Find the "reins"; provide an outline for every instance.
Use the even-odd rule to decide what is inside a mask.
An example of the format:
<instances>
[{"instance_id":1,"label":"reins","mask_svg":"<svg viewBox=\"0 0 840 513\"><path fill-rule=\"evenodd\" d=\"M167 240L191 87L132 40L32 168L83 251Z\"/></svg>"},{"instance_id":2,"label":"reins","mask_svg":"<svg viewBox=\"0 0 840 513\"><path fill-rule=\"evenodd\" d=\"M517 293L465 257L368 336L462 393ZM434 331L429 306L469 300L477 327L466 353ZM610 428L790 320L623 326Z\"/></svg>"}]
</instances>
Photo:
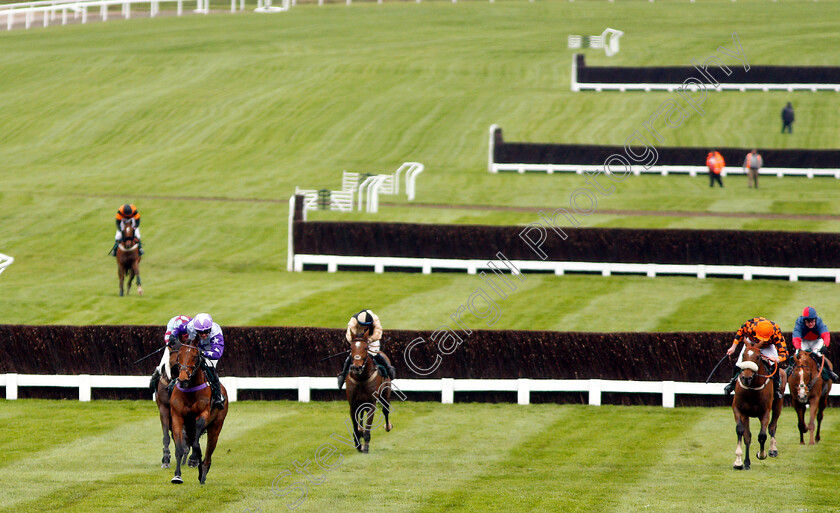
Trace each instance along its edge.
<instances>
[{"instance_id":1,"label":"reins","mask_svg":"<svg viewBox=\"0 0 840 513\"><path fill-rule=\"evenodd\" d=\"M738 380L739 384L745 389L757 391L763 390L770 381L770 379L766 379L761 386L757 387L752 387L745 385L742 379L742 374L738 374ZM777 362L774 369L770 374L765 375L757 373L753 376L764 378L772 378L778 371L780 365ZM768 361L762 354L761 358L761 362L766 366Z\"/></svg>"},{"instance_id":2,"label":"reins","mask_svg":"<svg viewBox=\"0 0 840 513\"><path fill-rule=\"evenodd\" d=\"M807 386L807 390L810 394L810 392L817 381L821 376L823 371L826 359L824 355L820 355L821 357L821 364L819 369L813 377L811 381ZM805 365L797 363L794 367L794 371L797 368L804 368L802 369L809 368ZM797 386L802 386L801 384Z\"/></svg>"}]
</instances>

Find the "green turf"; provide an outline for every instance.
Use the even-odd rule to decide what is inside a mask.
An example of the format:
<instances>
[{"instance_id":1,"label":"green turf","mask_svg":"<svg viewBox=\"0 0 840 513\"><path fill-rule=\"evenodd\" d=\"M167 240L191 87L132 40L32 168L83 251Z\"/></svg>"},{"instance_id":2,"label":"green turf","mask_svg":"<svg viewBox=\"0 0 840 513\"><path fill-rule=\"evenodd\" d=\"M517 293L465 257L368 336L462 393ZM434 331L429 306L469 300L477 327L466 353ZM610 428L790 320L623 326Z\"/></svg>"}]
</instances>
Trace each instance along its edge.
<instances>
[{"instance_id":1,"label":"green turf","mask_svg":"<svg viewBox=\"0 0 840 513\"><path fill-rule=\"evenodd\" d=\"M251 14L169 17L0 32L0 250L17 260L0 278L0 323L161 324L176 313L212 312L222 324L341 326L363 304L380 313L387 328L435 329L478 287L477 277L285 273L287 200L295 186L339 188L341 171L390 172L406 159L427 165L418 182L418 204L565 208L570 193L584 184L580 176L487 174L487 126L500 123L508 140L622 144L671 93L571 93L568 88L571 53L565 47L567 34L597 34L607 25L625 30L621 53L611 59L589 50L590 64L685 65L713 54L736 31L752 64L824 64L838 61L838 35L831 28L840 2L758 2L439 2L304 6L274 17ZM538 276L505 303L497 328L628 330L655 329L732 329L756 313L772 315L786 327L804 301L825 310L836 306L835 284L667 279ZM710 94L704 115L663 133L666 145L832 148L840 134L834 115L839 99L835 93L732 93ZM625 180L610 197L599 197L598 209L840 216L840 181L832 179L765 178L759 191L746 190L744 177L726 177L726 189L709 189L704 178L644 176ZM110 250L115 209L127 200L140 206L147 254L141 267L147 296L119 301ZM676 214L665 217L594 214L580 219L582 226L617 226L838 231L838 219L711 218ZM536 213L384 206L378 215L313 214L312 219L521 224L536 220ZM798 116L793 136L779 136L779 110L791 99ZM643 314L627 311L608 324L591 319L631 301L643 304ZM721 311L719 303L733 297L746 299ZM719 20L751 20L725 27Z\"/></svg>"},{"instance_id":2,"label":"green turf","mask_svg":"<svg viewBox=\"0 0 840 513\"><path fill-rule=\"evenodd\" d=\"M372 431L371 454L363 455L331 438L332 434L344 436L345 403L241 402L232 404L205 487L198 486L196 469L184 469L185 484L175 487L168 482L174 471L160 469L160 430L155 405L150 402L86 402L22 400L0 403L0 416L16 429L0 431L0 443L6 456L0 464L0 511L55 512L200 512L284 511L297 494L281 498L272 492L272 481L286 469L293 474L274 483L276 492L305 477L294 473L294 462L310 461L311 478L322 483L308 485L308 495L295 511L458 512L602 511L606 513L647 511L764 512L770 502L776 512L838 511L832 478L840 469L834 455L840 447L839 417L833 409L826 412L821 441L816 447L800 446L792 408L784 409L777 432L780 457L754 462L750 472L732 471L736 437L730 408L685 408L533 405L404 403L394 404L393 432ZM317 468L313 453L325 443L334 443L341 455L340 466L329 473ZM54 420L45 430L44 411ZM98 425L94 432L78 427Z\"/></svg>"}]
</instances>

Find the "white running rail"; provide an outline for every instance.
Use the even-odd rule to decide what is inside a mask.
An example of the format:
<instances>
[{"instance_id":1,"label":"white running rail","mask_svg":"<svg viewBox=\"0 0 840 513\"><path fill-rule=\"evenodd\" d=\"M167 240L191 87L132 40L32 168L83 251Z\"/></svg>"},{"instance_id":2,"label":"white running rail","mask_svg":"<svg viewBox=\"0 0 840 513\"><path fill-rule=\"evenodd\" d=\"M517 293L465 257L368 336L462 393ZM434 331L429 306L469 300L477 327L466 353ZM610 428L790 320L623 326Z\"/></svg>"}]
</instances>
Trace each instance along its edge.
<instances>
[{"instance_id":1,"label":"white running rail","mask_svg":"<svg viewBox=\"0 0 840 513\"><path fill-rule=\"evenodd\" d=\"M9 266L14 262L14 258L10 256L2 254L0 254L0 274Z\"/></svg>"},{"instance_id":2,"label":"white running rail","mask_svg":"<svg viewBox=\"0 0 840 513\"><path fill-rule=\"evenodd\" d=\"M519 405L529 405L531 392L575 392L588 394L588 404L594 406L602 405L602 393L641 393L662 394L662 407L673 408L676 404L676 395L722 395L725 383L711 383L660 381L628 381L593 379L456 379L452 378L416 379L399 379L394 379L394 389L404 392L441 392L441 404L454 404L455 392L516 392ZM0 375L0 386L5 387L7 400L17 400L18 388L27 386L79 388L79 401L91 401L91 388L125 388L148 389L149 376L69 375L32 375L8 373ZM238 390L298 390L298 402L311 402L311 390L335 390L335 377L302 377L221 377L231 402L238 401ZM836 387L831 391L830 396L840 396L840 388Z\"/></svg>"},{"instance_id":3,"label":"white running rail","mask_svg":"<svg viewBox=\"0 0 840 513\"><path fill-rule=\"evenodd\" d=\"M5 26L7 30L12 30L20 19L27 30L39 19L45 28L60 19L60 23L65 26L68 22L68 15L72 15L72 19L81 19L81 23L87 23L89 13L94 13L98 7L98 19L102 21L108 21L110 8L114 6L121 6L120 16L130 20L132 4L149 4L150 17L155 17L160 11L160 3L174 4L178 17L182 15L185 0L43 0L39 1L0 5L0 21L5 17ZM209 14L209 0L196 0L196 7L192 12ZM231 12L237 12L237 0L231 0ZM244 10L244 0L239 0L239 10Z\"/></svg>"}]
</instances>

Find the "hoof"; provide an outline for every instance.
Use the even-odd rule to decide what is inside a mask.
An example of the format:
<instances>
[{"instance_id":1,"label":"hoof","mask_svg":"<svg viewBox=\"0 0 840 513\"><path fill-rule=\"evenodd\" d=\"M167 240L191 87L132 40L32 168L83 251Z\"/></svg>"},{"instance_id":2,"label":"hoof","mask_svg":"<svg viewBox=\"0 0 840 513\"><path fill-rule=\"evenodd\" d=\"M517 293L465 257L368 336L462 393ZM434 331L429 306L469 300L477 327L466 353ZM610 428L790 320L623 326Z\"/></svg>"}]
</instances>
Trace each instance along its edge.
<instances>
[{"instance_id":1,"label":"hoof","mask_svg":"<svg viewBox=\"0 0 840 513\"><path fill-rule=\"evenodd\" d=\"M778 456L778 451L776 450L772 450L768 452L769 457L770 457L774 458Z\"/></svg>"},{"instance_id":2,"label":"hoof","mask_svg":"<svg viewBox=\"0 0 840 513\"><path fill-rule=\"evenodd\" d=\"M182 484L183 482L183 478L182 480L181 476L174 476L171 481L172 484Z\"/></svg>"},{"instance_id":3,"label":"hoof","mask_svg":"<svg viewBox=\"0 0 840 513\"><path fill-rule=\"evenodd\" d=\"M767 458L766 453L763 457L761 452L760 454L760 452L756 454L756 458L759 460L763 460Z\"/></svg>"},{"instance_id":4,"label":"hoof","mask_svg":"<svg viewBox=\"0 0 840 513\"><path fill-rule=\"evenodd\" d=\"M170 464L168 463L163 463L161 466L161 468L165 469L169 469L170 468Z\"/></svg>"},{"instance_id":5,"label":"hoof","mask_svg":"<svg viewBox=\"0 0 840 513\"><path fill-rule=\"evenodd\" d=\"M142 296L143 295L143 291L141 287L138 287L138 295Z\"/></svg>"},{"instance_id":6,"label":"hoof","mask_svg":"<svg viewBox=\"0 0 840 513\"><path fill-rule=\"evenodd\" d=\"M369 453L369 445L367 444L366 443L363 447L362 452L366 454Z\"/></svg>"},{"instance_id":7,"label":"hoof","mask_svg":"<svg viewBox=\"0 0 840 513\"><path fill-rule=\"evenodd\" d=\"M188 467L192 468L196 468L198 467L200 462L199 461L190 459L188 462Z\"/></svg>"},{"instance_id":8,"label":"hoof","mask_svg":"<svg viewBox=\"0 0 840 513\"><path fill-rule=\"evenodd\" d=\"M386 432L389 432L393 429L393 425L389 422L386 426Z\"/></svg>"},{"instance_id":9,"label":"hoof","mask_svg":"<svg viewBox=\"0 0 840 513\"><path fill-rule=\"evenodd\" d=\"M744 470L744 466L742 465L734 465L733 468L735 470Z\"/></svg>"},{"instance_id":10,"label":"hoof","mask_svg":"<svg viewBox=\"0 0 840 513\"><path fill-rule=\"evenodd\" d=\"M747 464L744 465L744 470L750 470L751 468L751 466Z\"/></svg>"}]
</instances>

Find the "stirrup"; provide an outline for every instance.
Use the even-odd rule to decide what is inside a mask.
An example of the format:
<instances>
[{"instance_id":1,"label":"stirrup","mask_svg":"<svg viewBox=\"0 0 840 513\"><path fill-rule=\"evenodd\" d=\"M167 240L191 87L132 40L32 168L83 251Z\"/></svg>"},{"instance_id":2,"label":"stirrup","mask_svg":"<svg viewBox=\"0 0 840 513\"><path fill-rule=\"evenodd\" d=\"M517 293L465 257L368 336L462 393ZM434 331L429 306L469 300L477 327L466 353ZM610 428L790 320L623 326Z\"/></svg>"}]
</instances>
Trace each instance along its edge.
<instances>
[{"instance_id":1,"label":"stirrup","mask_svg":"<svg viewBox=\"0 0 840 513\"><path fill-rule=\"evenodd\" d=\"M338 390L340 391L343 387L345 383L346 378L346 374L339 374L338 377Z\"/></svg>"}]
</instances>

